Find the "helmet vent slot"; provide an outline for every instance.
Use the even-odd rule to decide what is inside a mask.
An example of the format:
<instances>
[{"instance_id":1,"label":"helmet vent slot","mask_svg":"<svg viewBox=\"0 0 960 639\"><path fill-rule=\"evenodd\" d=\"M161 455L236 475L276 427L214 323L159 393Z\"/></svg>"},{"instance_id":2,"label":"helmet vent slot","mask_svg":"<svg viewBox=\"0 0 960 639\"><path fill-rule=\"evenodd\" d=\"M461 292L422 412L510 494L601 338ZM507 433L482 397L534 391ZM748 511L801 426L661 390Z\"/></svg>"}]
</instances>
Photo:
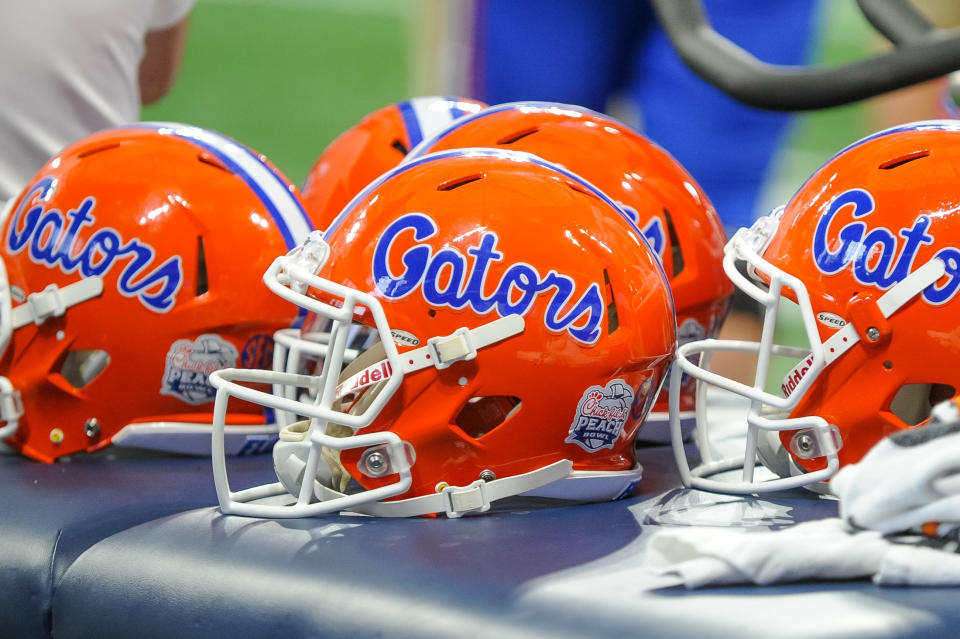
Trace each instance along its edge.
<instances>
[{"instance_id":1,"label":"helmet vent slot","mask_svg":"<svg viewBox=\"0 0 960 639\"><path fill-rule=\"evenodd\" d=\"M209 288L208 277L203 238L202 236L197 236L197 261L196 284L196 296L200 296L208 292Z\"/></svg>"},{"instance_id":2,"label":"helmet vent slot","mask_svg":"<svg viewBox=\"0 0 960 639\"><path fill-rule=\"evenodd\" d=\"M198 161L218 169L227 173L232 173L228 167L220 160L212 154L205 152L200 152L197 157Z\"/></svg>"},{"instance_id":3,"label":"helmet vent slot","mask_svg":"<svg viewBox=\"0 0 960 639\"><path fill-rule=\"evenodd\" d=\"M473 182L483 179L484 175L480 174L476 174L468 176L462 177L449 180L441 184L437 188L438 191L450 191L461 187Z\"/></svg>"},{"instance_id":4,"label":"helmet vent slot","mask_svg":"<svg viewBox=\"0 0 960 639\"><path fill-rule=\"evenodd\" d=\"M104 151L119 147L121 145L118 143L108 143L85 151L79 154L77 158L85 158Z\"/></svg>"},{"instance_id":5,"label":"helmet vent slot","mask_svg":"<svg viewBox=\"0 0 960 639\"><path fill-rule=\"evenodd\" d=\"M69 351L66 356L61 367L61 374L73 387L78 389L83 388L99 376L106 368L110 361L110 355L105 350L86 349Z\"/></svg>"},{"instance_id":6,"label":"helmet vent slot","mask_svg":"<svg viewBox=\"0 0 960 639\"><path fill-rule=\"evenodd\" d=\"M920 150L880 164L878 168L882 170L890 170L916 160L921 159L930 155L930 151L926 150Z\"/></svg>"},{"instance_id":7,"label":"helmet vent slot","mask_svg":"<svg viewBox=\"0 0 960 639\"><path fill-rule=\"evenodd\" d=\"M611 334L617 330L619 326L618 312L609 276L608 269L603 269L604 287L609 301L607 307L607 333Z\"/></svg>"},{"instance_id":8,"label":"helmet vent slot","mask_svg":"<svg viewBox=\"0 0 960 639\"><path fill-rule=\"evenodd\" d=\"M507 421L520 409L522 402L517 396L476 396L469 399L461 409L455 420L456 425L467 435L475 439L479 439Z\"/></svg>"},{"instance_id":9,"label":"helmet vent slot","mask_svg":"<svg viewBox=\"0 0 960 639\"><path fill-rule=\"evenodd\" d=\"M671 247L671 254L673 266L672 276L675 277L684 270L685 263L682 251L674 223L670 212L664 208L663 211L666 221L667 229Z\"/></svg>"},{"instance_id":10,"label":"helmet vent slot","mask_svg":"<svg viewBox=\"0 0 960 639\"><path fill-rule=\"evenodd\" d=\"M409 150L405 144L399 139L394 139L392 143L391 142L391 147L399 152L405 156L409 153Z\"/></svg>"},{"instance_id":11,"label":"helmet vent slot","mask_svg":"<svg viewBox=\"0 0 960 639\"><path fill-rule=\"evenodd\" d=\"M597 194L580 184L576 182L572 181L566 181L568 187L573 190L596 199L600 200L601 198L597 196Z\"/></svg>"},{"instance_id":12,"label":"helmet vent slot","mask_svg":"<svg viewBox=\"0 0 960 639\"><path fill-rule=\"evenodd\" d=\"M890 403L889 411L909 426L919 425L930 417L933 406L956 395L956 389L950 385L934 383L915 383L902 385Z\"/></svg>"},{"instance_id":13,"label":"helmet vent slot","mask_svg":"<svg viewBox=\"0 0 960 639\"><path fill-rule=\"evenodd\" d=\"M540 128L534 127L528 129L522 130L503 137L497 141L497 145L509 145L514 143L537 132Z\"/></svg>"}]
</instances>

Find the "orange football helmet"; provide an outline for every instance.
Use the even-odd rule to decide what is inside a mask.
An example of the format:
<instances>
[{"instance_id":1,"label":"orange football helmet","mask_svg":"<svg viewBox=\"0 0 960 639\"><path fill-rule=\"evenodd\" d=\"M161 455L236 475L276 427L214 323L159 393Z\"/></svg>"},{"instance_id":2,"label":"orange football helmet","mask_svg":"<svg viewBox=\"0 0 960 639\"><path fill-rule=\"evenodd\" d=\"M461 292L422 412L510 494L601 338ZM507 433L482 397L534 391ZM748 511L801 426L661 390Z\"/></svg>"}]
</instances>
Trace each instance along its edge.
<instances>
[{"instance_id":1,"label":"orange football helmet","mask_svg":"<svg viewBox=\"0 0 960 639\"><path fill-rule=\"evenodd\" d=\"M429 96L400 101L384 107L364 117L360 122L337 137L324 151L312 167L303 185L303 197L305 205L321 229L326 228L346 204L374 179L399 164L414 146L464 115L476 112L487 106L480 102L460 97Z\"/></svg>"},{"instance_id":2,"label":"orange football helmet","mask_svg":"<svg viewBox=\"0 0 960 639\"><path fill-rule=\"evenodd\" d=\"M124 127L95 134L72 145L50 160L6 210L2 220L2 255L5 271L0 287L0 386L6 442L27 456L44 462L79 451L93 451L110 444L208 454L214 394L207 377L213 369L235 366L261 367L270 363L273 332L297 319L297 309L273 295L258 281L274 255L297 245L313 229L294 188L265 158L214 132L184 125L159 123ZM228 416L230 452L254 451L275 441L276 426L262 410L247 407Z\"/></svg>"},{"instance_id":3,"label":"orange football helmet","mask_svg":"<svg viewBox=\"0 0 960 639\"><path fill-rule=\"evenodd\" d=\"M276 260L263 278L278 295L334 324L322 368L314 375L268 371L220 370L210 376L218 390L214 431L214 471L221 508L226 513L273 517L296 517L348 510L391 517L443 512L451 516L486 510L497 499L522 493L585 500L613 499L628 492L641 477L633 441L670 363L675 342L675 320L670 289L661 265L635 226L607 196L572 173L529 154L472 148L435 154L404 164L374 181L339 215L323 237L317 231L299 248ZM273 457L279 483L231 492L219 439L230 396L307 417L282 429ZM380 338L341 371L352 326L365 325ZM306 395L263 392L250 383L307 388ZM295 504L256 503L260 497L288 495Z\"/></svg>"},{"instance_id":4,"label":"orange football helmet","mask_svg":"<svg viewBox=\"0 0 960 639\"><path fill-rule=\"evenodd\" d=\"M841 151L812 176L785 206L737 233L727 245L724 266L733 283L766 308L761 342L701 341L680 346L671 384L678 383L680 372L750 399L745 456L714 460L708 413L698 410L698 438L704 463L691 471L678 437L673 443L685 484L709 490L751 493L803 486L820 491L842 465L856 462L885 435L926 423L932 404L954 395L960 387L960 300L960 194L955 177L960 169L960 122L932 121L899 126L868 137ZM757 374L752 388L709 371L709 355L718 349L758 353ZM782 299L798 304L806 345L798 348L774 343L774 331ZM768 373L777 358L787 362L788 373L781 380ZM771 479L753 478L758 459L778 477ZM712 478L717 472L743 468L736 479ZM737 272L736 262L745 263L749 277Z\"/></svg>"},{"instance_id":5,"label":"orange football helmet","mask_svg":"<svg viewBox=\"0 0 960 639\"><path fill-rule=\"evenodd\" d=\"M562 104L533 102L497 105L461 119L412 150L407 160L432 152L463 147L488 147L530 152L575 172L612 198L633 218L665 266L676 305L679 344L715 336L726 315L732 286L722 271L724 229L711 203L692 176L664 150L618 121L581 107ZM667 393L664 389L638 435L643 441L670 443ZM685 434L694 430L694 380L686 378L681 388L680 398Z\"/></svg>"}]
</instances>

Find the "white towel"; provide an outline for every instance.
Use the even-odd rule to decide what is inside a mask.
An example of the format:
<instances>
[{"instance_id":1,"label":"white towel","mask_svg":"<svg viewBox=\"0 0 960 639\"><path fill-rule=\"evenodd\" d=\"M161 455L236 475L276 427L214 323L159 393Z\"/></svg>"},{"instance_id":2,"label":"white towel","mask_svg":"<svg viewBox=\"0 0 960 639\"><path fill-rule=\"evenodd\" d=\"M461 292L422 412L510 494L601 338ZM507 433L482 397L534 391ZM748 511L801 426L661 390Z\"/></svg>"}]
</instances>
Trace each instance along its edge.
<instances>
[{"instance_id":1,"label":"white towel","mask_svg":"<svg viewBox=\"0 0 960 639\"><path fill-rule=\"evenodd\" d=\"M877 585L960 586L960 555L924 546L894 542L873 531L849 532L838 517L802 523L779 531L754 532L743 530L692 527L665 529L655 534L644 550L644 566L659 574L672 576L689 589L712 585L753 584L763 585L796 581L870 579Z\"/></svg>"},{"instance_id":2,"label":"white towel","mask_svg":"<svg viewBox=\"0 0 960 639\"><path fill-rule=\"evenodd\" d=\"M646 547L644 564L658 573L675 576L687 588L736 583L766 584L821 579L869 579L881 585L960 586L960 410L955 399L936 406L929 425L897 433L879 442L859 463L846 466L830 482L831 489L839 499L840 517L807 522L774 532L691 527L658 531Z\"/></svg>"},{"instance_id":3,"label":"white towel","mask_svg":"<svg viewBox=\"0 0 960 639\"><path fill-rule=\"evenodd\" d=\"M955 401L937 405L929 425L901 432L886 438L873 447L859 463L846 466L830 481L830 489L840 500L840 517L852 527L891 533L915 529L931 523L960 525L960 422Z\"/></svg>"}]
</instances>

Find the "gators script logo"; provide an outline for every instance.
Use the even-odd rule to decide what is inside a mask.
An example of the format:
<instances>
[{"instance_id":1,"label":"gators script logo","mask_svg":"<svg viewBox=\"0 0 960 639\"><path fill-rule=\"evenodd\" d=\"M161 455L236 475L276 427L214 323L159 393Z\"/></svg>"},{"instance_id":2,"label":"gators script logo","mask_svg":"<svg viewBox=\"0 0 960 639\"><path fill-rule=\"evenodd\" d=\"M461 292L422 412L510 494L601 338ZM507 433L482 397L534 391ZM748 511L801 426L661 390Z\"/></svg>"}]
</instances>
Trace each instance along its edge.
<instances>
[{"instance_id":1,"label":"gators script logo","mask_svg":"<svg viewBox=\"0 0 960 639\"><path fill-rule=\"evenodd\" d=\"M12 212L5 240L5 248L12 256L26 250L31 261L68 273L78 272L81 277L103 276L115 269L120 268L116 286L122 296L135 297L149 310L159 313L168 312L175 305L175 296L183 282L182 261L179 255L169 257L157 266L155 248L137 238L124 239L117 230L109 227L100 227L83 240L77 236L84 227L96 227L96 197L86 197L73 209L63 212L48 205L55 183L55 179L47 177L35 183Z\"/></svg>"}]
</instances>

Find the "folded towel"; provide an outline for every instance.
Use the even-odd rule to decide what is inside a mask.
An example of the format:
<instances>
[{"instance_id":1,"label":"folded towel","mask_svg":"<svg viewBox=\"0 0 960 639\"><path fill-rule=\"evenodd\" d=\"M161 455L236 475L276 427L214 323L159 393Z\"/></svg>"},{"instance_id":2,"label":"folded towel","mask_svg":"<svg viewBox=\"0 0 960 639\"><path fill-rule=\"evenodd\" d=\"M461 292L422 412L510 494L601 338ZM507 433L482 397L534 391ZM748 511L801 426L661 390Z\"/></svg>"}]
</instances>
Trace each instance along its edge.
<instances>
[{"instance_id":1,"label":"folded towel","mask_svg":"<svg viewBox=\"0 0 960 639\"><path fill-rule=\"evenodd\" d=\"M932 523L960 525L960 421L955 400L937 405L928 425L900 432L882 440L868 452L860 462L846 466L830 481L830 489L840 500L840 516L852 528L862 528L891 533L921 528Z\"/></svg>"},{"instance_id":2,"label":"folded towel","mask_svg":"<svg viewBox=\"0 0 960 639\"><path fill-rule=\"evenodd\" d=\"M801 523L783 530L757 532L738 530L694 527L665 529L655 534L644 550L644 565L658 574L676 577L679 583L691 589L708 586L751 583L761 585L800 581L870 579L877 585L960 586L960 554L946 552L917 542L921 537L894 541L875 531L850 532L839 517Z\"/></svg>"},{"instance_id":3,"label":"folded towel","mask_svg":"<svg viewBox=\"0 0 960 639\"><path fill-rule=\"evenodd\" d=\"M839 498L840 517L802 523L779 531L755 531L692 527L658 531L646 546L644 564L659 574L671 575L688 588L737 583L767 584L808 580L869 579L881 585L960 586L960 411L956 398L937 406L928 425L898 433L879 442L859 463L846 466L830 482L831 491Z\"/></svg>"}]
</instances>

